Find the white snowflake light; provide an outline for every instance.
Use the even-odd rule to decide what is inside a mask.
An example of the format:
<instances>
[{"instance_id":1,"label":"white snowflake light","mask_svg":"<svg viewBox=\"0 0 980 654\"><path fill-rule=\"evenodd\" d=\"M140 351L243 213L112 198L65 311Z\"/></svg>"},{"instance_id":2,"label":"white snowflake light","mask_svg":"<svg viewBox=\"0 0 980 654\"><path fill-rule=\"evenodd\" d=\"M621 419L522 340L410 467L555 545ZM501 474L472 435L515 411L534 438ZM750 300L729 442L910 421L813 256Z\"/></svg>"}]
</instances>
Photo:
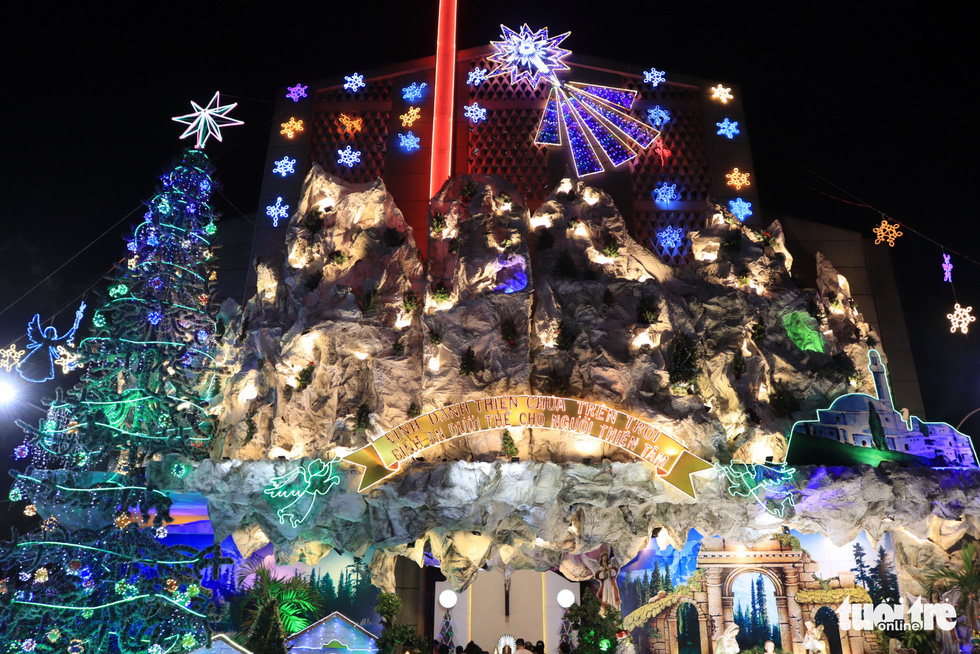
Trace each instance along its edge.
<instances>
[{"instance_id":1,"label":"white snowflake light","mask_svg":"<svg viewBox=\"0 0 980 654\"><path fill-rule=\"evenodd\" d=\"M344 150L338 150L338 164L343 165L349 168L361 163L361 152L353 149L349 144Z\"/></svg>"},{"instance_id":2,"label":"white snowflake light","mask_svg":"<svg viewBox=\"0 0 980 654\"><path fill-rule=\"evenodd\" d=\"M724 136L731 140L736 135L740 134L737 121L732 121L727 117L725 117L722 122L715 123L718 128L717 134Z\"/></svg>"},{"instance_id":3,"label":"white snowflake light","mask_svg":"<svg viewBox=\"0 0 980 654\"><path fill-rule=\"evenodd\" d=\"M747 202L740 198L736 198L735 200L729 201L729 210L737 217L739 221L744 222L746 218L754 213L751 210L752 204Z\"/></svg>"},{"instance_id":4,"label":"white snowflake light","mask_svg":"<svg viewBox=\"0 0 980 654\"><path fill-rule=\"evenodd\" d=\"M671 184L663 183L654 191L654 195L657 202L662 203L667 203L676 198L676 184Z\"/></svg>"},{"instance_id":5,"label":"white snowflake light","mask_svg":"<svg viewBox=\"0 0 980 654\"><path fill-rule=\"evenodd\" d=\"M952 274L953 265L950 260L950 255L946 254L942 254L944 261L943 260L942 268L944 272L944 277L943 281L952 283L951 272Z\"/></svg>"},{"instance_id":6,"label":"white snowflake light","mask_svg":"<svg viewBox=\"0 0 980 654\"><path fill-rule=\"evenodd\" d=\"M294 101L297 102L302 98L307 97L307 93L308 85L297 84L295 87L287 87L288 91L285 97Z\"/></svg>"},{"instance_id":7,"label":"white snowflake light","mask_svg":"<svg viewBox=\"0 0 980 654\"><path fill-rule=\"evenodd\" d=\"M680 246L684 236L684 232L680 227L674 226L667 226L656 231L657 240L659 245L666 249L673 249Z\"/></svg>"},{"instance_id":8,"label":"white snowflake light","mask_svg":"<svg viewBox=\"0 0 980 654\"><path fill-rule=\"evenodd\" d=\"M422 98L423 89L428 85L424 82L420 84L413 82L412 84L402 89L403 99L409 102L414 102Z\"/></svg>"},{"instance_id":9,"label":"white snowflake light","mask_svg":"<svg viewBox=\"0 0 980 654\"><path fill-rule=\"evenodd\" d=\"M657 127L660 127L671 120L671 117L669 111L657 105L647 111L648 119L651 124Z\"/></svg>"},{"instance_id":10,"label":"white snowflake light","mask_svg":"<svg viewBox=\"0 0 980 654\"><path fill-rule=\"evenodd\" d=\"M957 302L954 307L954 312L946 316L951 322L950 332L954 333L959 329L962 334L967 334L969 329L969 324L976 321L976 317L971 315L973 307L963 307Z\"/></svg>"},{"instance_id":11,"label":"white snowflake light","mask_svg":"<svg viewBox=\"0 0 980 654\"><path fill-rule=\"evenodd\" d=\"M644 83L648 83L655 87L661 83L665 82L665 71L660 71L655 68L652 68L648 71L644 71Z\"/></svg>"},{"instance_id":12,"label":"white snowflake light","mask_svg":"<svg viewBox=\"0 0 980 654\"><path fill-rule=\"evenodd\" d=\"M734 97L731 93L731 88L719 84L716 86L711 88L712 93L711 98L719 101L725 104Z\"/></svg>"},{"instance_id":13,"label":"white snowflake light","mask_svg":"<svg viewBox=\"0 0 980 654\"><path fill-rule=\"evenodd\" d=\"M363 75L354 72L353 74L345 77L345 81L344 88L354 93L355 93L366 86Z\"/></svg>"},{"instance_id":14,"label":"white snowflake light","mask_svg":"<svg viewBox=\"0 0 980 654\"><path fill-rule=\"evenodd\" d=\"M208 138L213 136L220 142L222 138L219 128L245 124L241 121L231 118L226 115L236 107L237 103L226 105L220 105L220 93L216 92L207 106L203 108L195 102L191 101L194 112L185 115L171 118L173 121L188 125L187 129L178 138L183 139L191 135L196 135L196 148L203 149Z\"/></svg>"},{"instance_id":15,"label":"white snowflake light","mask_svg":"<svg viewBox=\"0 0 980 654\"><path fill-rule=\"evenodd\" d=\"M486 80L489 74L489 70L485 68L478 68L469 72L467 79L467 84L477 86Z\"/></svg>"},{"instance_id":16,"label":"white snowflake light","mask_svg":"<svg viewBox=\"0 0 980 654\"><path fill-rule=\"evenodd\" d=\"M282 197L277 197L277 202L273 205L268 205L266 208L266 212L267 216L271 217L273 221L273 227L277 227L278 223L281 218L286 218L289 207L289 205L282 205Z\"/></svg>"},{"instance_id":17,"label":"white snowflake light","mask_svg":"<svg viewBox=\"0 0 980 654\"><path fill-rule=\"evenodd\" d=\"M518 33L501 24L501 41L490 42L496 52L487 59L499 66L493 75L510 74L511 84L516 84L522 79L526 80L533 86L537 85L541 79L555 79L555 72L569 70L563 59L572 52L557 46L570 35L570 31L554 37L549 36L547 26L534 33L525 23Z\"/></svg>"},{"instance_id":18,"label":"white snowflake light","mask_svg":"<svg viewBox=\"0 0 980 654\"><path fill-rule=\"evenodd\" d=\"M475 101L472 105L467 105L464 109L464 115L474 124L487 120L487 112L486 108L481 108Z\"/></svg>"},{"instance_id":19,"label":"white snowflake light","mask_svg":"<svg viewBox=\"0 0 980 654\"><path fill-rule=\"evenodd\" d=\"M295 169L296 159L292 159L285 155L281 160L276 161L272 172L275 174L279 174L283 177L295 173Z\"/></svg>"},{"instance_id":20,"label":"white snowflake light","mask_svg":"<svg viewBox=\"0 0 980 654\"><path fill-rule=\"evenodd\" d=\"M410 131L406 134L398 134L399 142L400 147L401 147L407 151L412 151L420 149L420 138L416 136Z\"/></svg>"}]
</instances>

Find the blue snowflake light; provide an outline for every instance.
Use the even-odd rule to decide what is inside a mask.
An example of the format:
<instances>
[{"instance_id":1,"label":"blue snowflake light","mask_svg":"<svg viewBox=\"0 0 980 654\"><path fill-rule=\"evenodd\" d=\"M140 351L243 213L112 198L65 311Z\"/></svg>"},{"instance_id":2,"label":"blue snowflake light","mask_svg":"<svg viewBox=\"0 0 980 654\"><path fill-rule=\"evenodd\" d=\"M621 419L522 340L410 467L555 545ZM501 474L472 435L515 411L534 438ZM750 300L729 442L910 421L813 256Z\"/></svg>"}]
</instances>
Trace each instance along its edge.
<instances>
[{"instance_id":1,"label":"blue snowflake light","mask_svg":"<svg viewBox=\"0 0 980 654\"><path fill-rule=\"evenodd\" d=\"M676 184L668 184L664 181L654 192L655 200L659 203L667 203L676 198Z\"/></svg>"},{"instance_id":2,"label":"blue snowflake light","mask_svg":"<svg viewBox=\"0 0 980 654\"><path fill-rule=\"evenodd\" d=\"M475 86L479 85L487 79L489 75L489 70L485 68L477 68L469 72L467 79L467 84Z\"/></svg>"},{"instance_id":3,"label":"blue snowflake light","mask_svg":"<svg viewBox=\"0 0 980 654\"><path fill-rule=\"evenodd\" d=\"M420 100L423 93L423 89L428 85L424 82L420 84L412 82L414 83L402 89L403 99L410 102L414 102Z\"/></svg>"},{"instance_id":4,"label":"blue snowflake light","mask_svg":"<svg viewBox=\"0 0 980 654\"><path fill-rule=\"evenodd\" d=\"M345 77L345 81L344 88L354 93L355 93L366 86L363 75L354 72L353 74Z\"/></svg>"},{"instance_id":5,"label":"blue snowflake light","mask_svg":"<svg viewBox=\"0 0 980 654\"><path fill-rule=\"evenodd\" d=\"M127 249L132 252L136 252L138 248L136 241L129 241L127 244Z\"/></svg>"},{"instance_id":6,"label":"blue snowflake light","mask_svg":"<svg viewBox=\"0 0 980 654\"><path fill-rule=\"evenodd\" d=\"M289 207L289 205L282 205L282 197L277 197L276 205L268 205L266 208L266 212L267 216L271 217L273 221L273 227L277 227L278 223L281 218L286 218Z\"/></svg>"},{"instance_id":7,"label":"blue snowflake light","mask_svg":"<svg viewBox=\"0 0 980 654\"><path fill-rule=\"evenodd\" d=\"M353 149L349 144L344 150L338 150L339 159L338 160L338 164L343 165L349 168L361 163L361 152Z\"/></svg>"},{"instance_id":8,"label":"blue snowflake light","mask_svg":"<svg viewBox=\"0 0 980 654\"><path fill-rule=\"evenodd\" d=\"M420 138L416 136L410 131L405 134L398 134L400 148L401 147L409 152L420 149Z\"/></svg>"},{"instance_id":9,"label":"blue snowflake light","mask_svg":"<svg viewBox=\"0 0 980 654\"><path fill-rule=\"evenodd\" d=\"M308 85L297 84L295 87L287 87L288 91L285 97L294 101L297 102L302 98L307 97L307 93Z\"/></svg>"},{"instance_id":10,"label":"blue snowflake light","mask_svg":"<svg viewBox=\"0 0 980 654\"><path fill-rule=\"evenodd\" d=\"M684 235L683 231L680 227L674 226L666 226L656 231L657 241L660 246L665 249L675 249L681 245Z\"/></svg>"},{"instance_id":11,"label":"blue snowflake light","mask_svg":"<svg viewBox=\"0 0 980 654\"><path fill-rule=\"evenodd\" d=\"M472 105L467 105L464 109L464 115L474 124L487 120L487 112L486 108L481 108L475 101Z\"/></svg>"},{"instance_id":12,"label":"blue snowflake light","mask_svg":"<svg viewBox=\"0 0 980 654\"><path fill-rule=\"evenodd\" d=\"M653 125L658 127L662 126L671 120L671 116L668 110L667 110L657 105L647 111L648 120Z\"/></svg>"},{"instance_id":13,"label":"blue snowflake light","mask_svg":"<svg viewBox=\"0 0 980 654\"><path fill-rule=\"evenodd\" d=\"M518 33L501 24L501 41L490 42L496 52L487 59L498 66L493 75L510 75L511 84L515 84L522 80L526 80L533 86L537 85L542 78L556 80L555 72L569 70L563 59L572 52L557 46L570 35L570 31L550 38L546 27L534 32L525 23Z\"/></svg>"},{"instance_id":14,"label":"blue snowflake light","mask_svg":"<svg viewBox=\"0 0 980 654\"><path fill-rule=\"evenodd\" d=\"M732 121L727 117L725 117L722 122L715 123L718 128L717 134L724 136L731 140L736 135L740 134L740 130L738 128L739 123L736 121Z\"/></svg>"},{"instance_id":15,"label":"blue snowflake light","mask_svg":"<svg viewBox=\"0 0 980 654\"><path fill-rule=\"evenodd\" d=\"M653 67L648 71L644 71L644 82L652 85L655 87L661 83L665 82L665 71L660 71Z\"/></svg>"},{"instance_id":16,"label":"blue snowflake light","mask_svg":"<svg viewBox=\"0 0 980 654\"><path fill-rule=\"evenodd\" d=\"M747 217L753 214L751 210L752 204L747 202L740 198L736 198L735 200L729 201L729 210L737 217L739 221L744 222Z\"/></svg>"},{"instance_id":17,"label":"blue snowflake light","mask_svg":"<svg viewBox=\"0 0 980 654\"><path fill-rule=\"evenodd\" d=\"M283 177L295 173L295 169L296 159L292 159L285 155L281 160L276 161L272 171L275 174L279 174Z\"/></svg>"},{"instance_id":18,"label":"blue snowflake light","mask_svg":"<svg viewBox=\"0 0 980 654\"><path fill-rule=\"evenodd\" d=\"M161 312L157 311L154 311L147 315L147 320L153 325L158 325L161 321L163 317Z\"/></svg>"}]
</instances>

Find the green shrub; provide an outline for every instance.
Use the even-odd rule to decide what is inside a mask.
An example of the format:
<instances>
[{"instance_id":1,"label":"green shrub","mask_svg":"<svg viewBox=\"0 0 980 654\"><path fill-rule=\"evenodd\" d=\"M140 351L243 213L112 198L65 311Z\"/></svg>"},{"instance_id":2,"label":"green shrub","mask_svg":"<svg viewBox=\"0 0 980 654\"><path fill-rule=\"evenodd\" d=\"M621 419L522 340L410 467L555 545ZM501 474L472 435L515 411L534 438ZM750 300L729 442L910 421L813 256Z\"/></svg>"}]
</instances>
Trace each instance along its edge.
<instances>
[{"instance_id":1,"label":"green shrub","mask_svg":"<svg viewBox=\"0 0 980 654\"><path fill-rule=\"evenodd\" d=\"M477 370L477 366L475 354L472 348L467 348L463 355L462 355L459 369L460 375L469 375Z\"/></svg>"},{"instance_id":2,"label":"green shrub","mask_svg":"<svg viewBox=\"0 0 980 654\"><path fill-rule=\"evenodd\" d=\"M669 380L673 383L691 383L696 379L700 371L699 365L700 359L696 341L681 331L674 339L673 350L671 358L671 367L669 373Z\"/></svg>"},{"instance_id":3,"label":"green shrub","mask_svg":"<svg viewBox=\"0 0 980 654\"><path fill-rule=\"evenodd\" d=\"M322 213L318 210L314 209L307 212L301 222L302 228L310 234L314 234L320 231L323 227L324 223L324 219Z\"/></svg>"},{"instance_id":4,"label":"green shrub","mask_svg":"<svg viewBox=\"0 0 980 654\"><path fill-rule=\"evenodd\" d=\"M403 299L403 307L406 312L413 313L420 308L421 304L417 296L413 291L410 290L405 292Z\"/></svg>"},{"instance_id":5,"label":"green shrub","mask_svg":"<svg viewBox=\"0 0 980 654\"><path fill-rule=\"evenodd\" d=\"M311 362L300 371L297 375L297 382L296 391L301 392L309 386L312 380L315 368L315 365Z\"/></svg>"}]
</instances>

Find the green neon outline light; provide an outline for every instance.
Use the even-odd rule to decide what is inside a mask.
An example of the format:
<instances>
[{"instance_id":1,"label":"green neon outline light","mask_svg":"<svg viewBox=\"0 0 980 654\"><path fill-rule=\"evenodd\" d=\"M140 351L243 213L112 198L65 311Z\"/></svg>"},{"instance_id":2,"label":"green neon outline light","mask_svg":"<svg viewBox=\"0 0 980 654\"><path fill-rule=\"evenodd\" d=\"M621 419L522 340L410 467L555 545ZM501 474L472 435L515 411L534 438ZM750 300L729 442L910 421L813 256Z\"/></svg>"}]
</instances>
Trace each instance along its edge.
<instances>
[{"instance_id":1,"label":"green neon outline light","mask_svg":"<svg viewBox=\"0 0 980 654\"><path fill-rule=\"evenodd\" d=\"M270 505L276 499L295 498L276 511L280 524L285 524L286 519L289 519L291 527L295 528L309 516L316 503L316 496L325 494L340 482L340 478L335 469L339 459L335 458L328 462L318 459L313 459L285 474L271 479L263 493L269 497ZM288 510L306 496L312 496L305 514L301 516ZM305 488L285 490L286 486L293 483L305 484Z\"/></svg>"},{"instance_id":2,"label":"green neon outline light","mask_svg":"<svg viewBox=\"0 0 980 654\"><path fill-rule=\"evenodd\" d=\"M15 545L18 547L27 547L37 545L68 547L100 552L141 563L158 563L164 565L192 565L199 562L204 559L200 557L192 559L168 561L170 560L142 559L134 559L129 555L110 550L95 547L72 543L55 541L28 541Z\"/></svg>"},{"instance_id":3,"label":"green neon outline light","mask_svg":"<svg viewBox=\"0 0 980 654\"><path fill-rule=\"evenodd\" d=\"M123 599L97 606L93 606L79 607L67 605L57 605L12 599L12 604L18 604L36 606L61 610L81 611L90 610L94 611L99 610L149 597L156 597L164 600L186 612L200 618L206 618L207 616L182 605L170 598L154 592L154 594L145 594Z\"/></svg>"},{"instance_id":4,"label":"green neon outline light","mask_svg":"<svg viewBox=\"0 0 980 654\"><path fill-rule=\"evenodd\" d=\"M769 514L779 518L785 518L789 508L795 508L795 496L798 492L794 486L788 491L780 486L793 483L796 469L787 467L783 464L770 465L762 464L749 464L739 460L734 460L728 465L715 464L716 468L724 475L730 484L726 491L733 497L750 497ZM768 490L773 490L777 496L773 499L779 501L778 508L772 508L767 502ZM778 475L775 479L766 476L766 471Z\"/></svg>"}]
</instances>

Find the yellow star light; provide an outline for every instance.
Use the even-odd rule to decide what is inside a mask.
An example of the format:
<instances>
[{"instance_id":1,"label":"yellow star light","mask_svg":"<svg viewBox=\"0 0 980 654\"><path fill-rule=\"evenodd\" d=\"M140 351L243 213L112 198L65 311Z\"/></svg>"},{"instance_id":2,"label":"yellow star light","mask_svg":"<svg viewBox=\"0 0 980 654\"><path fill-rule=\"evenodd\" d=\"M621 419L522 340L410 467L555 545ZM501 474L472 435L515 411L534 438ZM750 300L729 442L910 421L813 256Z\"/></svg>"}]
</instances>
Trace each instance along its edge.
<instances>
[{"instance_id":1,"label":"yellow star light","mask_svg":"<svg viewBox=\"0 0 980 654\"><path fill-rule=\"evenodd\" d=\"M890 223L884 218L881 223L872 230L876 236L875 244L879 244L885 241L891 247L893 247L897 238L904 234L900 231L898 223Z\"/></svg>"},{"instance_id":2,"label":"yellow star light","mask_svg":"<svg viewBox=\"0 0 980 654\"><path fill-rule=\"evenodd\" d=\"M16 345L12 343L7 349L0 349L0 367L9 372L18 364L25 353L25 350L16 350Z\"/></svg>"},{"instance_id":3,"label":"yellow star light","mask_svg":"<svg viewBox=\"0 0 980 654\"><path fill-rule=\"evenodd\" d=\"M403 127L411 127L416 120L420 118L420 109L416 107L410 107L407 113L400 115Z\"/></svg>"},{"instance_id":4,"label":"yellow star light","mask_svg":"<svg viewBox=\"0 0 980 654\"><path fill-rule=\"evenodd\" d=\"M284 135L288 138L292 139L296 133L304 131L303 120L297 120L293 117L292 117L285 123L281 123L281 129L280 134Z\"/></svg>"},{"instance_id":5,"label":"yellow star light","mask_svg":"<svg viewBox=\"0 0 980 654\"><path fill-rule=\"evenodd\" d=\"M741 190L742 187L751 185L749 178L749 173L740 172L738 167L734 167L731 173L725 174L728 180L727 185L735 187L736 190Z\"/></svg>"},{"instance_id":6,"label":"yellow star light","mask_svg":"<svg viewBox=\"0 0 980 654\"><path fill-rule=\"evenodd\" d=\"M716 86L711 88L712 94L711 98L719 101L724 104L735 97L731 93L731 88L722 86L720 83Z\"/></svg>"},{"instance_id":7,"label":"yellow star light","mask_svg":"<svg viewBox=\"0 0 980 654\"><path fill-rule=\"evenodd\" d=\"M349 116L345 113L341 113L338 119L338 121L346 131L352 134L361 131L363 123L363 118L360 117L356 118Z\"/></svg>"}]
</instances>

